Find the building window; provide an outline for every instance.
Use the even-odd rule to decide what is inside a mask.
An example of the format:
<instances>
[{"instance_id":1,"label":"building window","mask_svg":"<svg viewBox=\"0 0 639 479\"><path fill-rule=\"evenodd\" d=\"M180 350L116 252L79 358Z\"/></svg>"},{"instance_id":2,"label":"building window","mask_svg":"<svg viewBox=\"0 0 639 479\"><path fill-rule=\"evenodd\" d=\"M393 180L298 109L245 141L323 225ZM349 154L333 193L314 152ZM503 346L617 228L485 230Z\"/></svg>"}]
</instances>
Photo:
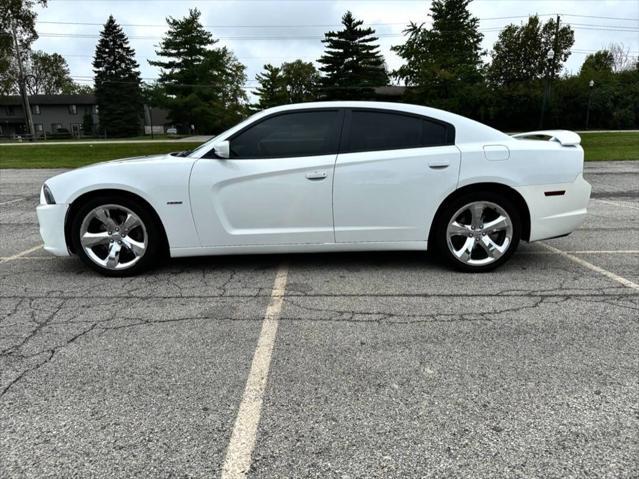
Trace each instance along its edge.
<instances>
[{"instance_id":1,"label":"building window","mask_svg":"<svg viewBox=\"0 0 639 479\"><path fill-rule=\"evenodd\" d=\"M36 131L41 133L43 130L43 125L38 123L37 122L34 126Z\"/></svg>"},{"instance_id":2,"label":"building window","mask_svg":"<svg viewBox=\"0 0 639 479\"><path fill-rule=\"evenodd\" d=\"M94 113L97 114L99 113L99 107L98 105L94 105Z\"/></svg>"},{"instance_id":3,"label":"building window","mask_svg":"<svg viewBox=\"0 0 639 479\"><path fill-rule=\"evenodd\" d=\"M40 105L34 105L33 104L32 109L34 115L39 115L41 114Z\"/></svg>"},{"instance_id":4,"label":"building window","mask_svg":"<svg viewBox=\"0 0 639 479\"><path fill-rule=\"evenodd\" d=\"M5 108L5 112L7 116L14 116L15 114L15 108L12 106L6 106Z\"/></svg>"},{"instance_id":5,"label":"building window","mask_svg":"<svg viewBox=\"0 0 639 479\"><path fill-rule=\"evenodd\" d=\"M53 133L57 133L58 129L60 129L62 128L62 124L58 123L52 123L51 126L51 132Z\"/></svg>"},{"instance_id":6,"label":"building window","mask_svg":"<svg viewBox=\"0 0 639 479\"><path fill-rule=\"evenodd\" d=\"M77 115L77 106L74 104L70 105L69 106L69 113L72 115Z\"/></svg>"}]
</instances>

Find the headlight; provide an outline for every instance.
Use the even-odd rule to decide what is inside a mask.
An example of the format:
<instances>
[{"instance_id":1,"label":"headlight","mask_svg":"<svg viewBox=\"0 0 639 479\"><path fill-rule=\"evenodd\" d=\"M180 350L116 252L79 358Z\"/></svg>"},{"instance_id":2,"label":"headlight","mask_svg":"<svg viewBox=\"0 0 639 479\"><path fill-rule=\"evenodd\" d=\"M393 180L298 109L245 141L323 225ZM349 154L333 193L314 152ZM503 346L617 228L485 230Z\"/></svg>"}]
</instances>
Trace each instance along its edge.
<instances>
[{"instance_id":1,"label":"headlight","mask_svg":"<svg viewBox=\"0 0 639 479\"><path fill-rule=\"evenodd\" d=\"M41 204L54 204L56 203L53 195L47 184L45 183L42 188L41 194L41 198L40 200Z\"/></svg>"}]
</instances>

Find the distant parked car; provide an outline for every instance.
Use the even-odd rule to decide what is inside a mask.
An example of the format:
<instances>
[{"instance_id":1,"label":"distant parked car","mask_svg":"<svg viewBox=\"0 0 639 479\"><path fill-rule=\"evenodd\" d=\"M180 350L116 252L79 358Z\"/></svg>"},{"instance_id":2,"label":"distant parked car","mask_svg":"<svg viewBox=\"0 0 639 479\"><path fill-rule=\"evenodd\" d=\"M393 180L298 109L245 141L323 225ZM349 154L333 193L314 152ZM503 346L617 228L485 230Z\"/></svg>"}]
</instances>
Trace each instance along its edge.
<instances>
[{"instance_id":1,"label":"distant parked car","mask_svg":"<svg viewBox=\"0 0 639 479\"><path fill-rule=\"evenodd\" d=\"M49 137L51 139L68 139L72 138L72 134L71 133L68 129L64 128L57 128L54 133L50 134Z\"/></svg>"},{"instance_id":2,"label":"distant parked car","mask_svg":"<svg viewBox=\"0 0 639 479\"><path fill-rule=\"evenodd\" d=\"M174 127L170 127L166 129L166 134L173 135L177 134L177 129Z\"/></svg>"},{"instance_id":3,"label":"distant parked car","mask_svg":"<svg viewBox=\"0 0 639 479\"><path fill-rule=\"evenodd\" d=\"M502 264L513 254L520 240L535 241L569 234L584 221L591 188L583 178L583 152L578 134L564 130L534 132L513 137L469 119L448 112L415 105L367 102L327 102L283 106L260 112L183 156L162 155L103 163L67 172L44 183L37 212L46 250L57 255L77 254L86 264L105 275L120 276L137 273L154 264L160 255L185 256L260 253L436 249L453 267L470 272L488 271ZM551 141L535 141L526 137L543 137Z\"/></svg>"}]
</instances>

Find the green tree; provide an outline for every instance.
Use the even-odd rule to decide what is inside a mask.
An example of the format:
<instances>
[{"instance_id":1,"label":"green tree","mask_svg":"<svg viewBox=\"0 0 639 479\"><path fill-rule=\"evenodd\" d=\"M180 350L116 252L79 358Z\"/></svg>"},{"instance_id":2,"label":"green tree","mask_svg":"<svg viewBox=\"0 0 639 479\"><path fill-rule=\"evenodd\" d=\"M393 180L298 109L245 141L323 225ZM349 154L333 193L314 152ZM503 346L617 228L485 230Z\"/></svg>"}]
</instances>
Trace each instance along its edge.
<instances>
[{"instance_id":1,"label":"green tree","mask_svg":"<svg viewBox=\"0 0 639 479\"><path fill-rule=\"evenodd\" d=\"M94 130L93 117L91 113L85 113L83 117L82 126L82 131L84 135L89 136L90 136L94 134Z\"/></svg>"},{"instance_id":2,"label":"green tree","mask_svg":"<svg viewBox=\"0 0 639 479\"><path fill-rule=\"evenodd\" d=\"M181 19L167 18L169 30L162 40L156 53L162 60L148 61L151 65L161 67L161 71L158 83L164 90L166 97L164 106L168 108L171 120L184 131L189 131L192 124L198 132L214 133L224 129L234 123L244 115L246 108L246 94L244 90L244 84L246 80L245 68L227 47L217 48L213 46L218 42L204 28L200 22L201 13L196 9L192 9L187 17Z\"/></svg>"},{"instance_id":3,"label":"green tree","mask_svg":"<svg viewBox=\"0 0 639 479\"><path fill-rule=\"evenodd\" d=\"M38 37L35 27L36 14L34 10L35 5L46 6L48 0L1 0L0 5L0 94L5 95L19 93L16 50L13 36L14 32L18 43L18 47L22 54L21 57L22 61L26 61L32 44Z\"/></svg>"},{"instance_id":4,"label":"green tree","mask_svg":"<svg viewBox=\"0 0 639 479\"><path fill-rule=\"evenodd\" d=\"M574 33L569 25L557 26L557 19L550 19L542 25L538 16L531 16L525 24L519 25L510 24L501 31L491 53L492 61L488 68L488 78L493 85L503 86L519 82L529 82L540 79L547 75L555 77L562 71L563 65L570 55L570 49L574 43ZM555 55L551 59L547 58L551 49Z\"/></svg>"},{"instance_id":5,"label":"green tree","mask_svg":"<svg viewBox=\"0 0 639 479\"><path fill-rule=\"evenodd\" d=\"M257 107L261 109L269 108L287 103L286 87L282 73L282 69L269 64L265 64L263 72L256 75L256 80L259 84L254 93L259 97Z\"/></svg>"},{"instance_id":6,"label":"green tree","mask_svg":"<svg viewBox=\"0 0 639 479\"><path fill-rule=\"evenodd\" d=\"M311 62L305 62L299 59L288 63L283 63L281 67L282 75L285 85L288 103L298 103L312 101L316 100L321 79L319 73L315 67Z\"/></svg>"},{"instance_id":7,"label":"green tree","mask_svg":"<svg viewBox=\"0 0 639 479\"><path fill-rule=\"evenodd\" d=\"M93 63L93 68L95 75L95 93L99 111L100 130L113 137L133 136L139 133L141 122L142 106L141 83L138 64L135 59L135 52L129 45L128 38L111 15L105 24L96 47Z\"/></svg>"},{"instance_id":8,"label":"green tree","mask_svg":"<svg viewBox=\"0 0 639 479\"><path fill-rule=\"evenodd\" d=\"M580 71L579 76L599 76L612 74L614 67L614 58L611 52L607 50L599 50L593 54L589 54L582 65Z\"/></svg>"},{"instance_id":9,"label":"green tree","mask_svg":"<svg viewBox=\"0 0 639 479\"><path fill-rule=\"evenodd\" d=\"M262 109L289 103L298 103L312 101L317 99L320 80L319 73L312 63L303 61L298 59L292 62L284 63L279 67L268 64L264 66L264 71L255 77L259 84L255 92L259 99L257 107Z\"/></svg>"},{"instance_id":10,"label":"green tree","mask_svg":"<svg viewBox=\"0 0 639 479\"><path fill-rule=\"evenodd\" d=\"M323 73L322 82L324 95L328 99L365 99L374 96L373 88L386 85L389 81L383 57L379 51L378 38L374 36L375 31L371 28L362 28L363 21L355 19L349 10L342 18L343 29L337 32L331 31L325 33L325 37L322 41L325 46L325 51L318 61L322 65L319 70Z\"/></svg>"},{"instance_id":11,"label":"green tree","mask_svg":"<svg viewBox=\"0 0 639 479\"><path fill-rule=\"evenodd\" d=\"M70 76L70 71L66 60L60 55L56 53L51 54L41 51L34 51L25 65L26 74L28 74L27 89L30 95L42 94L49 95L71 92L73 86L73 81Z\"/></svg>"},{"instance_id":12,"label":"green tree","mask_svg":"<svg viewBox=\"0 0 639 479\"><path fill-rule=\"evenodd\" d=\"M64 89L63 89L62 93L65 94L90 95L94 95L95 93L93 86L89 85L84 85L73 82Z\"/></svg>"},{"instance_id":13,"label":"green tree","mask_svg":"<svg viewBox=\"0 0 639 479\"><path fill-rule=\"evenodd\" d=\"M434 0L431 6L432 26L429 30L422 24L410 23L405 31L407 38L404 44L391 48L406 62L392 74L412 88L413 100L430 104L462 113L471 114L476 106L469 100L477 97L474 91L482 81L482 54L481 43L483 36L479 31L479 18L473 17L468 8L470 0Z\"/></svg>"}]
</instances>

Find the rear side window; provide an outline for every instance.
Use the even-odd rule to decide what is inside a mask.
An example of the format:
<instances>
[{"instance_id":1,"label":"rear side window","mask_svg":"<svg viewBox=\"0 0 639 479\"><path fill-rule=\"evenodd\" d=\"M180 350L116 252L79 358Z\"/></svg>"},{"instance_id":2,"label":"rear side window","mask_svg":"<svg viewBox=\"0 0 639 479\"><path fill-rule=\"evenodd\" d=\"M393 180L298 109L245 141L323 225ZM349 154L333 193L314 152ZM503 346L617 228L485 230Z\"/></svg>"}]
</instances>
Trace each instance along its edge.
<instances>
[{"instance_id":1,"label":"rear side window","mask_svg":"<svg viewBox=\"0 0 639 479\"><path fill-rule=\"evenodd\" d=\"M350 134L346 144L346 152L358 152L440 146L453 144L452 133L447 125L415 116L375 111L353 111L351 118Z\"/></svg>"},{"instance_id":2,"label":"rear side window","mask_svg":"<svg viewBox=\"0 0 639 479\"><path fill-rule=\"evenodd\" d=\"M231 158L242 159L260 159L309 156L332 154L337 153L339 111L326 111L298 112L283 114L268 118L241 132L230 141Z\"/></svg>"}]
</instances>

